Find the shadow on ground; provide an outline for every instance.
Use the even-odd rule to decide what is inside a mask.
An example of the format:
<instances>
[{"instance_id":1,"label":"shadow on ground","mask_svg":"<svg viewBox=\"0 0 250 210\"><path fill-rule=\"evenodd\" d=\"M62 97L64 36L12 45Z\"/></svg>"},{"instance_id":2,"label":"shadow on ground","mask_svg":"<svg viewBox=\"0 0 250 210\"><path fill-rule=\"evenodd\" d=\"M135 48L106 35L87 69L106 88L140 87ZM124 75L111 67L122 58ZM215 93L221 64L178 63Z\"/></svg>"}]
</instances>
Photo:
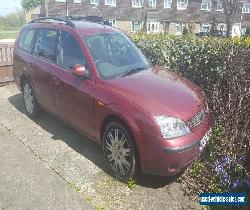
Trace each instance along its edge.
<instances>
[{"instance_id":1,"label":"shadow on ground","mask_svg":"<svg viewBox=\"0 0 250 210\"><path fill-rule=\"evenodd\" d=\"M106 167L101 148L98 144L74 130L58 119L46 112L44 112L41 116L36 119L33 119L34 122L45 130L53 135L52 139L57 140L62 140L70 147L78 153L82 155L88 159L104 171L104 172L109 174L107 167ZM142 175L137 179L137 184L143 187L152 188L160 188L165 186L176 180L181 174L171 177L162 177L151 175ZM20 112L26 114L26 113L21 93L13 96L9 97L9 102Z\"/></svg>"}]
</instances>

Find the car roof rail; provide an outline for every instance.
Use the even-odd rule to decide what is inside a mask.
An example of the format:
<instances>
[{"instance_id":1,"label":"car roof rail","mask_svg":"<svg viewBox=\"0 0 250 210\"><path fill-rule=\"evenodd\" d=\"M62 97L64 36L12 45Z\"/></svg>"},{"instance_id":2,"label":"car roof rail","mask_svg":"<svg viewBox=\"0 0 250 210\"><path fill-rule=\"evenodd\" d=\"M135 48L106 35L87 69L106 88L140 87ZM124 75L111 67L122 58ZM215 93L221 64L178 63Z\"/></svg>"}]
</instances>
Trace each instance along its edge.
<instances>
[{"instance_id":1,"label":"car roof rail","mask_svg":"<svg viewBox=\"0 0 250 210\"><path fill-rule=\"evenodd\" d=\"M104 25L108 25L111 26L111 25L108 20L104 20L101 16L69 16L64 18L67 18L65 19L71 20L86 21L95 23L99 23Z\"/></svg>"},{"instance_id":2,"label":"car roof rail","mask_svg":"<svg viewBox=\"0 0 250 210\"><path fill-rule=\"evenodd\" d=\"M59 22L63 22L67 25L71 27L75 28L75 24L70 21L70 19L61 17L43 17L35 19L28 23L44 23Z\"/></svg>"},{"instance_id":3,"label":"car roof rail","mask_svg":"<svg viewBox=\"0 0 250 210\"><path fill-rule=\"evenodd\" d=\"M28 23L40 23L63 22L67 25L71 27L76 28L76 25L71 21L85 21L89 22L98 23L100 24L112 26L109 22L108 20L104 20L101 16L66 16L58 16L54 17L43 17L35 19Z\"/></svg>"}]
</instances>

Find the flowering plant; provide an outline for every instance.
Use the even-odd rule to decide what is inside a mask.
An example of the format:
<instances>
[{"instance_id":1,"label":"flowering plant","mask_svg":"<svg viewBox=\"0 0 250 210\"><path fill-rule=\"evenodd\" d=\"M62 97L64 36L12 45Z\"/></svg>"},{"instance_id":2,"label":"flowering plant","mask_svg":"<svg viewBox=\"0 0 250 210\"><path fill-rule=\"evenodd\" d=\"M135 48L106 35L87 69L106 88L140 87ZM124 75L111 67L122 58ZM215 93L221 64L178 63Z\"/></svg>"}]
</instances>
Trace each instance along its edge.
<instances>
[{"instance_id":1,"label":"flowering plant","mask_svg":"<svg viewBox=\"0 0 250 210\"><path fill-rule=\"evenodd\" d=\"M250 189L250 176L246 168L246 159L245 155L241 155L237 158L233 158L229 155L227 155L218 160L215 161L214 170L216 175L219 179L221 184L222 189L233 191L243 190L247 189L246 190Z\"/></svg>"}]
</instances>

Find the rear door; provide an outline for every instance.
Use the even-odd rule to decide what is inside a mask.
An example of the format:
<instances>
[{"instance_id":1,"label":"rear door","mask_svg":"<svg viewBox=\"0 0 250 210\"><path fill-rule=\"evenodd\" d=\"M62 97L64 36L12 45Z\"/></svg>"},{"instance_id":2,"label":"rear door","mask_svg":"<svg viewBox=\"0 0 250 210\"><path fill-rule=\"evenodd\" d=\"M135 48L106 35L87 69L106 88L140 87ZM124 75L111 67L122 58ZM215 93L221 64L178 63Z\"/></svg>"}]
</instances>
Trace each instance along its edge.
<instances>
[{"instance_id":1,"label":"rear door","mask_svg":"<svg viewBox=\"0 0 250 210\"><path fill-rule=\"evenodd\" d=\"M20 77L24 74L28 77L30 78L30 65L33 59L31 54L35 37L36 31L35 29L26 29L22 30L19 41L16 48L15 49L14 53L13 66L13 74L16 82L18 86L21 85L20 82Z\"/></svg>"},{"instance_id":2,"label":"rear door","mask_svg":"<svg viewBox=\"0 0 250 210\"><path fill-rule=\"evenodd\" d=\"M33 52L34 56L32 64L32 68L33 82L35 86L36 91L36 95L40 105L46 109L51 112L55 112L55 101L52 94L53 90L53 85L54 81L53 72L56 67L56 53L57 47L59 30L43 28L37 32L35 44Z\"/></svg>"},{"instance_id":3,"label":"rear door","mask_svg":"<svg viewBox=\"0 0 250 210\"><path fill-rule=\"evenodd\" d=\"M72 74L72 70L74 65L79 64L84 65L88 70L88 63L79 43L74 35L69 32L62 31L59 39L58 48L57 60L58 66L54 72L54 76L58 78L58 83L54 83L54 97L56 101L57 114L63 118L76 128L90 135L93 128L93 95L95 84L90 75L90 79L85 79L77 77Z\"/></svg>"}]
</instances>

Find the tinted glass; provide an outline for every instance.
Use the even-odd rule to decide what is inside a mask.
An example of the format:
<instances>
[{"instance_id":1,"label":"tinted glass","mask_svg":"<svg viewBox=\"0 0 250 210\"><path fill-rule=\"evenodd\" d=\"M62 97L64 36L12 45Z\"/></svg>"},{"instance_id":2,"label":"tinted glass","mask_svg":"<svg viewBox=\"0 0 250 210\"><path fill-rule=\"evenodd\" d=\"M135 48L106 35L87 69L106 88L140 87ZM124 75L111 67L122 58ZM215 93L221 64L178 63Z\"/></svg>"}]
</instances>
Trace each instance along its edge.
<instances>
[{"instance_id":1,"label":"tinted glass","mask_svg":"<svg viewBox=\"0 0 250 210\"><path fill-rule=\"evenodd\" d=\"M54 30L46 29L43 29L39 30L38 34L34 51L35 54L41 57L43 57L49 60L54 62L56 61L56 57L55 55L57 43L58 32Z\"/></svg>"},{"instance_id":2,"label":"tinted glass","mask_svg":"<svg viewBox=\"0 0 250 210\"><path fill-rule=\"evenodd\" d=\"M80 47L79 43L77 42L73 36L68 33L64 32L62 32L60 37L59 40L58 58L57 59L58 64L64 67L69 69L73 69L73 66L76 64L81 64L85 66L86 66L86 60L81 48Z\"/></svg>"},{"instance_id":3,"label":"tinted glass","mask_svg":"<svg viewBox=\"0 0 250 210\"><path fill-rule=\"evenodd\" d=\"M35 30L24 30L21 35L20 40L18 46L21 49L29 53L31 52L32 48L33 39L35 35Z\"/></svg>"},{"instance_id":4,"label":"tinted glass","mask_svg":"<svg viewBox=\"0 0 250 210\"><path fill-rule=\"evenodd\" d=\"M100 76L104 79L110 79L114 78L118 76L119 77L129 72L137 69L144 70L148 69L150 65L146 59L140 51L128 37L121 33L105 33L101 34L87 36L84 36L83 38L89 50L99 72Z\"/></svg>"}]
</instances>

